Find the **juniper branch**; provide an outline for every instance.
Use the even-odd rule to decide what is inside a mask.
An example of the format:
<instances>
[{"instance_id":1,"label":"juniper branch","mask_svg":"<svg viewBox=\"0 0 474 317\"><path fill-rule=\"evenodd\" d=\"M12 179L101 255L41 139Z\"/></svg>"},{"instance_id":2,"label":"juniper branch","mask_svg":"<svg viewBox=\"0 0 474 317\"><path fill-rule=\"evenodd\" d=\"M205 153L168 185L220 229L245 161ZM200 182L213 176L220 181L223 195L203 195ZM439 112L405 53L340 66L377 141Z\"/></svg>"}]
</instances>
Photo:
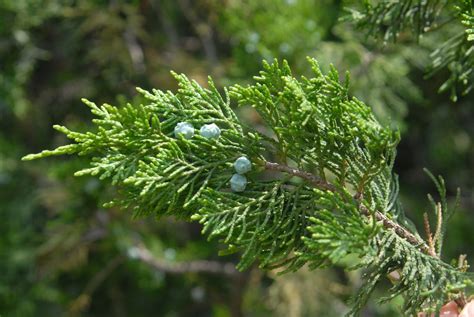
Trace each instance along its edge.
<instances>
[{"instance_id":1,"label":"juniper branch","mask_svg":"<svg viewBox=\"0 0 474 317\"><path fill-rule=\"evenodd\" d=\"M333 67L324 75L315 59L309 59L314 78L294 78L287 63L265 63L256 84L245 87L236 85L222 96L210 79L208 90L183 75L174 74L179 84L178 93L139 90L147 100L144 104L121 107L101 106L85 101L98 118L93 121L98 127L98 132L77 133L59 125L54 127L76 142L53 150L26 156L25 161L53 155L74 154L92 156L91 167L78 171L75 175L90 175L111 180L121 191L113 203L124 208L132 207L137 217L152 214L159 216L172 215L181 219L199 221L209 238L220 237L229 248L222 253L241 252L241 259L236 269L243 270L258 261L262 269L283 268L285 272L297 270L305 264L314 269L341 263L351 254L368 273L360 291L355 298L351 315L357 315L380 280L397 269L402 277L391 291L389 298L402 294L405 298L404 313L413 314L426 308L436 310L448 299L457 298L472 280L465 272L435 257L405 217L398 195L398 181L393 169L399 133L377 121L369 106L349 95L349 74L341 84L339 72ZM243 125L230 106L231 98L240 105L254 107L276 139ZM446 203L444 181L431 175L440 193L443 225L438 225L437 251L439 255L447 222L453 211ZM283 157L296 163L298 168L266 161L267 156ZM265 179L259 175L262 170L283 172L289 175L275 179ZM324 176L327 170L333 177L328 181ZM303 182L296 182L292 176L300 177ZM157 267L176 270L158 263ZM156 264L150 256L145 253L145 258ZM191 270L203 270L201 264ZM199 128L199 135L194 135L194 128ZM252 168L252 163L264 165ZM318 171L316 175L307 171Z\"/></svg>"}]
</instances>

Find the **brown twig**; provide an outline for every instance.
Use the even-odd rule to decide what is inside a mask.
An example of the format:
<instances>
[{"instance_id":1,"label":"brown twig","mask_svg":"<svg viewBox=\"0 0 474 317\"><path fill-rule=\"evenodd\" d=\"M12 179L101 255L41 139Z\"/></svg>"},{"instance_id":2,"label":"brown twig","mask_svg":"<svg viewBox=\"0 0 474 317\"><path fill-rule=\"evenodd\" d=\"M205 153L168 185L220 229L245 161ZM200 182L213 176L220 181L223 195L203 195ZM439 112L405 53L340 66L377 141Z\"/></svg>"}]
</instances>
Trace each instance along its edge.
<instances>
[{"instance_id":1,"label":"brown twig","mask_svg":"<svg viewBox=\"0 0 474 317\"><path fill-rule=\"evenodd\" d=\"M172 274L195 273L205 273L231 275L232 276L241 273L235 269L235 264L231 263L223 263L216 261L200 260L196 260L184 262L174 262L166 261L154 256L144 245L138 245L133 248L133 257L138 259L157 270Z\"/></svg>"},{"instance_id":2,"label":"brown twig","mask_svg":"<svg viewBox=\"0 0 474 317\"><path fill-rule=\"evenodd\" d=\"M428 244L428 246L430 250L430 254L435 254L436 256L435 246L433 240L433 236L432 234L428 216L429 215L425 212L423 215L424 223L424 228L426 236L426 240Z\"/></svg>"},{"instance_id":3,"label":"brown twig","mask_svg":"<svg viewBox=\"0 0 474 317\"><path fill-rule=\"evenodd\" d=\"M362 214L367 217L374 216L377 221L381 222L384 228L393 230L396 234L418 248L423 252L432 256L436 256L427 244L405 228L389 218L384 214L378 211L372 212L364 205L361 202L359 205L359 209ZM319 177L313 174L294 168L282 164L270 162L264 162L265 169L283 172L299 177L306 180L314 187L319 189L328 190L333 192L337 191L335 186L323 180ZM360 202L360 198L356 196L355 198Z\"/></svg>"},{"instance_id":4,"label":"brown twig","mask_svg":"<svg viewBox=\"0 0 474 317\"><path fill-rule=\"evenodd\" d=\"M265 162L265 168L269 170L284 172L304 179L310 182L316 188L334 191L337 189L333 185L314 175L310 173L303 171L284 165L276 163L270 162Z\"/></svg>"},{"instance_id":5,"label":"brown twig","mask_svg":"<svg viewBox=\"0 0 474 317\"><path fill-rule=\"evenodd\" d=\"M436 230L433 239L434 243L439 245L440 244L442 225L443 220L442 213L442 207L440 203L438 202L437 206L436 204L437 221Z\"/></svg>"}]
</instances>

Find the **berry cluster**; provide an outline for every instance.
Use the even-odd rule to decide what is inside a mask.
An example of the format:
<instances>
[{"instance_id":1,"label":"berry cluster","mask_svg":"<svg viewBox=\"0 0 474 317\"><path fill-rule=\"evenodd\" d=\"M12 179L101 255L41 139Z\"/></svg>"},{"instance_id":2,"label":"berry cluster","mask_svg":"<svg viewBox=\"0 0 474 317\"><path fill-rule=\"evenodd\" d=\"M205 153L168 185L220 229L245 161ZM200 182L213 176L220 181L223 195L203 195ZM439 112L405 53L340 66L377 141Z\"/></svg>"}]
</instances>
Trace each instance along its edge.
<instances>
[{"instance_id":1,"label":"berry cluster","mask_svg":"<svg viewBox=\"0 0 474 317\"><path fill-rule=\"evenodd\" d=\"M247 178L243 175L251 170L251 163L249 159L244 156L240 156L234 163L234 168L236 172L231 178L230 181L231 189L235 192L242 192L245 190L247 183ZM192 124L187 122L179 122L175 127L174 132L175 138L181 136L187 139L191 139L194 135L194 128ZM220 137L221 131L219 127L214 123L203 125L200 129L200 135L208 139L216 139Z\"/></svg>"},{"instance_id":2,"label":"berry cluster","mask_svg":"<svg viewBox=\"0 0 474 317\"><path fill-rule=\"evenodd\" d=\"M174 133L175 137L179 137L180 134L187 139L191 139L194 135L194 128L192 124L187 122L180 122L175 126ZM203 125L200 129L200 136L210 139L216 139L220 137L221 131L219 127L215 123Z\"/></svg>"},{"instance_id":3,"label":"berry cluster","mask_svg":"<svg viewBox=\"0 0 474 317\"><path fill-rule=\"evenodd\" d=\"M232 190L236 192L242 192L245 190L247 183L247 178L243 175L251 170L251 164L250 160L246 157L244 156L240 156L234 163L234 168L237 173L233 175L230 181L231 187Z\"/></svg>"}]
</instances>

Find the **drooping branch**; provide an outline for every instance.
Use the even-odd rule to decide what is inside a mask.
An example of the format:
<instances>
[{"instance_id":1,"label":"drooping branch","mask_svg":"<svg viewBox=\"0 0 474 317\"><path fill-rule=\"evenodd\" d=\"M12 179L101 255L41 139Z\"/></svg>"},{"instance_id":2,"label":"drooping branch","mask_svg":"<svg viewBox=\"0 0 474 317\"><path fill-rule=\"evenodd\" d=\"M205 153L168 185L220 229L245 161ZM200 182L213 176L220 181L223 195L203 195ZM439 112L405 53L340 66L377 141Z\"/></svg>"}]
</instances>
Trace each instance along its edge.
<instances>
[{"instance_id":1,"label":"drooping branch","mask_svg":"<svg viewBox=\"0 0 474 317\"><path fill-rule=\"evenodd\" d=\"M371 217L373 215L377 221L381 222L384 228L391 230L411 244L419 248L423 252L432 256L436 257L436 255L425 242L421 240L408 230L389 218L384 214L379 211L372 212L364 205L360 202L359 207L361 214L367 217ZM287 173L301 178L309 182L314 187L319 189L332 191L334 192L337 190L335 186L315 175L308 172L304 171L281 164L272 162L264 162L265 169ZM359 201L358 197L354 197Z\"/></svg>"}]
</instances>

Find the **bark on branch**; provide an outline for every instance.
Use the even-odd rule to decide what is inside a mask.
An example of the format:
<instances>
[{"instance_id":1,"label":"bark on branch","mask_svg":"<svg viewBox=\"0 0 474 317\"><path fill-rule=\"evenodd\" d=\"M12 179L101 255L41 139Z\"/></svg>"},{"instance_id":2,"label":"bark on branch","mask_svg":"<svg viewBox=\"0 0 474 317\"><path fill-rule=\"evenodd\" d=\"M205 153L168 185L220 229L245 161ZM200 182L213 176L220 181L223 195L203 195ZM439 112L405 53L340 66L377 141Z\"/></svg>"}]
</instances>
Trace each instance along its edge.
<instances>
[{"instance_id":1,"label":"bark on branch","mask_svg":"<svg viewBox=\"0 0 474 317\"><path fill-rule=\"evenodd\" d=\"M359 202L359 209L362 215L369 217L374 216L377 221L382 223L383 227L387 229L392 230L399 236L418 248L423 252L432 256L436 257L436 255L423 240L420 239L411 232L386 216L385 214L378 211L372 212L356 198ZM301 178L305 180L314 187L320 189L334 192L338 189L333 185L313 174L281 164L272 162L265 162L265 169L270 170L284 172Z\"/></svg>"},{"instance_id":2,"label":"bark on branch","mask_svg":"<svg viewBox=\"0 0 474 317\"><path fill-rule=\"evenodd\" d=\"M142 261L157 270L172 274L195 273L202 273L221 274L234 276L241 273L235 269L235 264L231 263L223 263L216 261L200 260L196 260L185 262L174 262L166 261L154 256L148 249L141 245L139 246L135 246L132 250L132 257Z\"/></svg>"}]
</instances>

